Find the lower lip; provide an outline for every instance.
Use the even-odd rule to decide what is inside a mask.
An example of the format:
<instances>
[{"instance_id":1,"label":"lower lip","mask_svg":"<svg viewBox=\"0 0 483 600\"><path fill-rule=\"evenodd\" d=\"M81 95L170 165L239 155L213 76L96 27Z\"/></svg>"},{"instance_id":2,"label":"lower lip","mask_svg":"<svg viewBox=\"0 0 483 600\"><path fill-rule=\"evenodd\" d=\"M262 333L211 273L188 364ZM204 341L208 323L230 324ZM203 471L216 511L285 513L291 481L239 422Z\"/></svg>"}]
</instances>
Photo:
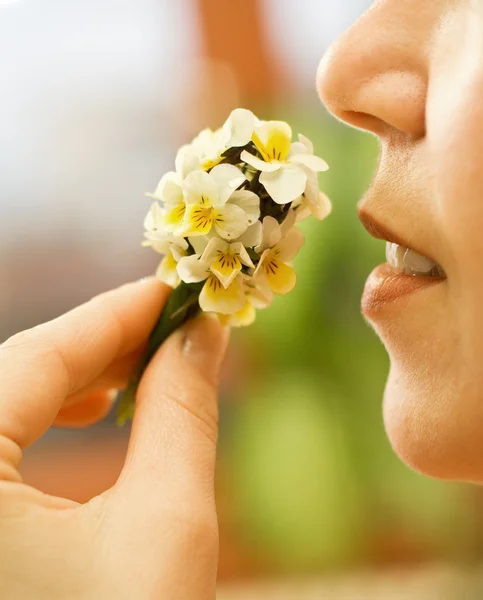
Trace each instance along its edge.
<instances>
[{"instance_id":1,"label":"lower lip","mask_svg":"<svg viewBox=\"0 0 483 600\"><path fill-rule=\"evenodd\" d=\"M414 276L403 274L399 272L387 263L384 263L373 270L366 282L361 302L361 306L362 312L366 315L370 315L378 311L388 304L416 292L416 291L426 289L445 281L445 278L439 278L424 276Z\"/></svg>"}]
</instances>

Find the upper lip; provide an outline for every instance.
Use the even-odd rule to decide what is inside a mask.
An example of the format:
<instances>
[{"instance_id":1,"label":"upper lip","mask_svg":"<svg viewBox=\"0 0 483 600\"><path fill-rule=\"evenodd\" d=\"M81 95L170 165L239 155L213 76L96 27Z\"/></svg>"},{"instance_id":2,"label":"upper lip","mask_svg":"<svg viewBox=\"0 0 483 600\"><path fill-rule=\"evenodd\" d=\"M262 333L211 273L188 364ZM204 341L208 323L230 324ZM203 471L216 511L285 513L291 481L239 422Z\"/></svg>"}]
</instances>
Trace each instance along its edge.
<instances>
[{"instance_id":1,"label":"upper lip","mask_svg":"<svg viewBox=\"0 0 483 600\"><path fill-rule=\"evenodd\" d=\"M400 237L374 218L366 209L360 207L358 210L358 216L364 227L368 232L373 237L400 245L409 248L409 243Z\"/></svg>"},{"instance_id":2,"label":"upper lip","mask_svg":"<svg viewBox=\"0 0 483 600\"><path fill-rule=\"evenodd\" d=\"M406 248L410 248L439 264L435 259L426 252L419 249L398 235L376 219L364 208L361 205L358 209L358 215L361 222L370 235L376 238L400 245Z\"/></svg>"}]
</instances>

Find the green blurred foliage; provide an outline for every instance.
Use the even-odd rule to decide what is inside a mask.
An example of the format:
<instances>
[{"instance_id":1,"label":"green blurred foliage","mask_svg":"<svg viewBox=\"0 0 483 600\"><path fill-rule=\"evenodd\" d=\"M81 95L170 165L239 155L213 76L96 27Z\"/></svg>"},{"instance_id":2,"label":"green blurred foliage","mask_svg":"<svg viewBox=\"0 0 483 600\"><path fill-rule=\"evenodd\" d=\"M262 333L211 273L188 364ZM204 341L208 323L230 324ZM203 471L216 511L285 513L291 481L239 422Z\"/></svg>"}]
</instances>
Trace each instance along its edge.
<instances>
[{"instance_id":1,"label":"green blurred foliage","mask_svg":"<svg viewBox=\"0 0 483 600\"><path fill-rule=\"evenodd\" d=\"M283 118L314 141L317 153L332 167L320 177L321 187L333 201L333 214L322 223L310 219L302 225L307 240L295 262L298 278L295 291L277 299L272 307L260 313L255 326L238 333L244 346L256 359L256 372L246 374L244 387L235 391L238 400L222 431L223 453L229 457L230 486L241 537L275 567L289 572L349 566L358 563L391 560L391 552L410 560L412 556L471 558L474 545L471 532L474 521L463 486L430 480L411 471L394 456L383 430L381 404L389 363L383 346L360 313L360 298L366 277L375 266L384 261L384 243L371 238L357 219L356 204L370 183L379 148L375 137L347 128L319 111L277 110L277 118ZM393 550L384 556L384 548L390 540Z\"/></svg>"}]
</instances>

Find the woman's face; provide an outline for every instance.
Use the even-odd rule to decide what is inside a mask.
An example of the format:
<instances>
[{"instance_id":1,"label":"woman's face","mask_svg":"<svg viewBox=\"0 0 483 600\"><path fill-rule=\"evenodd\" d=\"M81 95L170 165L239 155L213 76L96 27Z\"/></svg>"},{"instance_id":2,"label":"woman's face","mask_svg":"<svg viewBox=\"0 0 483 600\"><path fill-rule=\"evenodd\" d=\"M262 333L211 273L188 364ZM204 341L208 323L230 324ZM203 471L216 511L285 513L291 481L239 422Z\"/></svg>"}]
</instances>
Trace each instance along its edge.
<instances>
[{"instance_id":1,"label":"woman's face","mask_svg":"<svg viewBox=\"0 0 483 600\"><path fill-rule=\"evenodd\" d=\"M317 84L323 102L335 116L354 126L373 132L380 138L381 154L379 166L370 190L358 205L362 221L375 236L398 241L403 248L391 247L399 268L378 267L367 281L362 303L363 314L380 336L390 356L391 366L384 397L384 422L394 450L409 466L433 476L483 482L483 0L379 0L331 47L321 61ZM421 274L432 269L430 276L397 274L403 264ZM411 252L406 252L407 247L434 260L440 267ZM446 277L435 277L443 268Z\"/></svg>"}]
</instances>

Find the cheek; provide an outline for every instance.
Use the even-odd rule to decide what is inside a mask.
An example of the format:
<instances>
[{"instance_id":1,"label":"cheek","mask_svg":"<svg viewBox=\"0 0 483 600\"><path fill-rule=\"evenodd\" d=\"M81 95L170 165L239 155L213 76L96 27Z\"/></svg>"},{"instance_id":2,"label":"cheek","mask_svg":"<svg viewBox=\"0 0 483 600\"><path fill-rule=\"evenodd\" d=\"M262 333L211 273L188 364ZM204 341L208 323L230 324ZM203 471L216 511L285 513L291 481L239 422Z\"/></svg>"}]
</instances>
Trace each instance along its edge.
<instances>
[{"instance_id":1,"label":"cheek","mask_svg":"<svg viewBox=\"0 0 483 600\"><path fill-rule=\"evenodd\" d=\"M453 26L459 31L447 32L449 40L460 39L466 41L455 48L454 44L443 46L434 62L428 92L426 121L427 125L426 137L430 174L432 181L435 207L449 255L453 260L448 266L462 286L467 282L468 275L481 275L480 261L483 257L483 178L483 21L476 24L457 23Z\"/></svg>"},{"instance_id":2,"label":"cheek","mask_svg":"<svg viewBox=\"0 0 483 600\"><path fill-rule=\"evenodd\" d=\"M427 100L425 155L431 189L432 208L439 226L448 279L443 297L433 298L425 304L427 312L415 311L412 320L399 325L402 352L393 347L391 351L391 371L386 388L384 410L386 428L393 447L402 459L415 469L437 477L478 481L483 478L483 287L483 28L480 22L478 35L475 39L471 30L457 36L466 41L456 51L454 44L434 60ZM425 345L421 333L430 343Z\"/></svg>"}]
</instances>

